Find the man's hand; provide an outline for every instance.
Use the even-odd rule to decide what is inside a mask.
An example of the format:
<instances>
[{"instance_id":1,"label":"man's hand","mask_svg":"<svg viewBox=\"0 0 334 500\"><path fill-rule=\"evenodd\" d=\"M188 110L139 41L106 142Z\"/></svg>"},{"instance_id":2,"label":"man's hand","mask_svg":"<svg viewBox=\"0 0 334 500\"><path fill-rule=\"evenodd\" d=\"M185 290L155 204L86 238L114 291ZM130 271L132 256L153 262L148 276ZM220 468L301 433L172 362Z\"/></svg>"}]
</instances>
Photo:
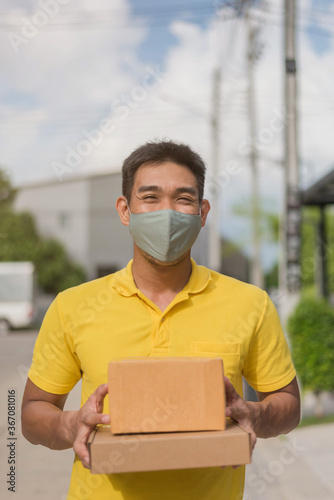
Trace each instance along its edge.
<instances>
[{"instance_id":1,"label":"man's hand","mask_svg":"<svg viewBox=\"0 0 334 500\"><path fill-rule=\"evenodd\" d=\"M288 433L298 425L300 417L300 398L298 384L295 377L288 385L275 391L269 392L261 392L257 391L258 402L246 401L240 397L227 377L225 377L226 405L226 416L234 420L251 433L253 448L256 442L256 437L265 438L274 437L280 434Z\"/></svg>"},{"instance_id":2,"label":"man's hand","mask_svg":"<svg viewBox=\"0 0 334 500\"><path fill-rule=\"evenodd\" d=\"M225 381L226 405L226 417L229 417L250 433L251 439L252 451L256 443L257 438L254 429L254 424L252 420L252 409L248 402L241 398L237 392L234 388L228 377L224 377Z\"/></svg>"},{"instance_id":3,"label":"man's hand","mask_svg":"<svg viewBox=\"0 0 334 500\"><path fill-rule=\"evenodd\" d=\"M59 450L68 449L72 447L82 462L84 467L89 468L89 455L87 445L88 436L97 424L108 424L110 420L109 415L102 414L103 406L103 402L108 390L107 384L100 385L88 399L79 411L64 411L63 409L67 398L67 394L60 395L47 392L39 388L28 378L22 402L22 410L21 414L22 422L22 434L33 444L40 444L50 448Z\"/></svg>"},{"instance_id":4,"label":"man's hand","mask_svg":"<svg viewBox=\"0 0 334 500\"><path fill-rule=\"evenodd\" d=\"M85 468L90 468L89 453L88 454L87 442L89 435L94 428L99 424L107 424L111 421L109 415L102 414L104 398L108 392L108 384L104 384L99 386L75 415L74 428L72 428L73 442L73 448Z\"/></svg>"}]
</instances>

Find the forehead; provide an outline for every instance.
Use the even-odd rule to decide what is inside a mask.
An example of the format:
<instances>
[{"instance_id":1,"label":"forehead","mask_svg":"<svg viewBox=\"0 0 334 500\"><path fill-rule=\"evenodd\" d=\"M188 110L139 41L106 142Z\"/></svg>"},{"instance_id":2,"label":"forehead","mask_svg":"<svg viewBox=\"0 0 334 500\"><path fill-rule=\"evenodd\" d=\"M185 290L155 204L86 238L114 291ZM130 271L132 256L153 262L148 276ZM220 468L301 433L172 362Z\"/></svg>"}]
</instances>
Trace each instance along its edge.
<instances>
[{"instance_id":1,"label":"forehead","mask_svg":"<svg viewBox=\"0 0 334 500\"><path fill-rule=\"evenodd\" d=\"M142 185L156 185L165 188L176 186L174 187L187 186L197 188L197 180L194 174L188 167L171 162L163 162L165 163L153 164L144 164L137 170L134 181L134 189L138 189Z\"/></svg>"}]
</instances>

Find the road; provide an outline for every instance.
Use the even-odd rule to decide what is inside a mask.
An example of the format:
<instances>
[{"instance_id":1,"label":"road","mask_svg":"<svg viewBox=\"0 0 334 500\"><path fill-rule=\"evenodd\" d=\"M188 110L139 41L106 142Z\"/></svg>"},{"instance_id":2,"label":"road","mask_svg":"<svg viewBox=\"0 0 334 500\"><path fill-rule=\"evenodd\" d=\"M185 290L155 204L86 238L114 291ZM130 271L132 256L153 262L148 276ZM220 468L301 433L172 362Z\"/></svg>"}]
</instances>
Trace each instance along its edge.
<instances>
[{"instance_id":1,"label":"road","mask_svg":"<svg viewBox=\"0 0 334 500\"><path fill-rule=\"evenodd\" d=\"M20 417L20 407L27 375L30 365L37 332L11 332L7 337L0 337L0 464L0 499L31 500L65 500L66 498L74 454L72 450L58 451L53 451L43 447L31 445L21 434ZM11 484L7 484L9 469L8 459L11 448L6 445L11 442L8 435L7 415L8 411L8 391L15 391L16 407L15 424L16 430L15 451L15 495L7 489ZM80 406L80 387L76 387L69 397L65 409L74 409Z\"/></svg>"},{"instance_id":2,"label":"road","mask_svg":"<svg viewBox=\"0 0 334 500\"><path fill-rule=\"evenodd\" d=\"M65 500L69 482L73 457L73 450L57 451L49 450L41 446L33 446L22 437L20 427L20 406L27 374L31 360L37 332L15 332L6 337L0 337L0 498L20 500ZM265 440L258 440L254 453L252 464L247 467L246 484L244 500L332 500L334 496L334 476L333 472L334 454L334 424L326 424L296 430L286 436ZM15 440L8 435L8 391L15 391L16 410L15 421ZM15 470L15 494L8 491L7 476L9 469L8 460L11 450L7 443L12 444L16 459ZM73 390L66 404L66 409L75 409L79 407L80 395L80 386Z\"/></svg>"}]
</instances>

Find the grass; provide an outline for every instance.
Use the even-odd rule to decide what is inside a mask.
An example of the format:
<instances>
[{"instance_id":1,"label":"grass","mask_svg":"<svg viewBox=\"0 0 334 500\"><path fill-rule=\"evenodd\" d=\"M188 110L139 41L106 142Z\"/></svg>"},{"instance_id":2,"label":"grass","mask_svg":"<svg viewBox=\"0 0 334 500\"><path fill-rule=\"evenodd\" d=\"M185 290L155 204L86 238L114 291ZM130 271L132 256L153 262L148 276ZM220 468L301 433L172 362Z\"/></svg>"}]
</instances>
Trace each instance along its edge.
<instances>
[{"instance_id":1,"label":"grass","mask_svg":"<svg viewBox=\"0 0 334 500\"><path fill-rule=\"evenodd\" d=\"M334 421L334 414L330 414L332 415L326 415L322 417L318 418L314 416L312 416L304 417L299 424L297 428L305 427L307 426L320 424L329 423L333 423Z\"/></svg>"}]
</instances>

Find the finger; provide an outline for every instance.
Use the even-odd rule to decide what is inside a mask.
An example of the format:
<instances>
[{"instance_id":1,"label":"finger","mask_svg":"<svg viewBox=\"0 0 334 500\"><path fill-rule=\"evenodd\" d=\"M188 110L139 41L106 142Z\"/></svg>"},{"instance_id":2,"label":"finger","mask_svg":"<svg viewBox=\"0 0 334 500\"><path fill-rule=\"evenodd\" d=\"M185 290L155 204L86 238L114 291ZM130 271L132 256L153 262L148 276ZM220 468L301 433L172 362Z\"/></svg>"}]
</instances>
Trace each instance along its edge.
<instances>
[{"instance_id":1,"label":"finger","mask_svg":"<svg viewBox=\"0 0 334 500\"><path fill-rule=\"evenodd\" d=\"M225 387L226 403L227 405L231 404L240 398L240 396L239 395L230 381L228 377L224 377Z\"/></svg>"},{"instance_id":2,"label":"finger","mask_svg":"<svg viewBox=\"0 0 334 500\"><path fill-rule=\"evenodd\" d=\"M89 452L87 447L85 443L78 439L73 443L73 448L76 454L81 461L84 467L89 469L90 467L90 463Z\"/></svg>"},{"instance_id":3,"label":"finger","mask_svg":"<svg viewBox=\"0 0 334 500\"><path fill-rule=\"evenodd\" d=\"M100 413L103 411L103 405L104 399L108 392L108 384L101 384L95 391L92 395L93 399L95 399L96 411Z\"/></svg>"},{"instance_id":4,"label":"finger","mask_svg":"<svg viewBox=\"0 0 334 500\"><path fill-rule=\"evenodd\" d=\"M95 391L95 393L98 398L103 400L106 395L108 392L108 385L106 382L105 384L101 384Z\"/></svg>"},{"instance_id":5,"label":"finger","mask_svg":"<svg viewBox=\"0 0 334 500\"><path fill-rule=\"evenodd\" d=\"M230 390L234 390L233 384L231 382L229 378L230 377L224 376L225 387L226 387Z\"/></svg>"},{"instance_id":6,"label":"finger","mask_svg":"<svg viewBox=\"0 0 334 500\"><path fill-rule=\"evenodd\" d=\"M254 431L251 431L251 441L252 451L253 451L257 441L257 437Z\"/></svg>"},{"instance_id":7,"label":"finger","mask_svg":"<svg viewBox=\"0 0 334 500\"><path fill-rule=\"evenodd\" d=\"M238 421L245 418L245 411L241 404L239 403L232 406L227 406L226 409L226 417L232 418L234 420Z\"/></svg>"},{"instance_id":8,"label":"finger","mask_svg":"<svg viewBox=\"0 0 334 500\"><path fill-rule=\"evenodd\" d=\"M90 434L95 426L92 428L86 426L86 425L82 424L79 428L76 438L73 444L73 448L85 468L90 468L90 462L89 451L87 446L87 442ZM97 415L100 416L102 415Z\"/></svg>"},{"instance_id":9,"label":"finger","mask_svg":"<svg viewBox=\"0 0 334 500\"><path fill-rule=\"evenodd\" d=\"M227 405L226 410L226 416L227 418L231 418L231 407L228 407Z\"/></svg>"},{"instance_id":10,"label":"finger","mask_svg":"<svg viewBox=\"0 0 334 500\"><path fill-rule=\"evenodd\" d=\"M110 416L107 414L97 413L93 412L89 412L82 416L82 423L92 429L97 425L100 424L109 424L110 422Z\"/></svg>"}]
</instances>

